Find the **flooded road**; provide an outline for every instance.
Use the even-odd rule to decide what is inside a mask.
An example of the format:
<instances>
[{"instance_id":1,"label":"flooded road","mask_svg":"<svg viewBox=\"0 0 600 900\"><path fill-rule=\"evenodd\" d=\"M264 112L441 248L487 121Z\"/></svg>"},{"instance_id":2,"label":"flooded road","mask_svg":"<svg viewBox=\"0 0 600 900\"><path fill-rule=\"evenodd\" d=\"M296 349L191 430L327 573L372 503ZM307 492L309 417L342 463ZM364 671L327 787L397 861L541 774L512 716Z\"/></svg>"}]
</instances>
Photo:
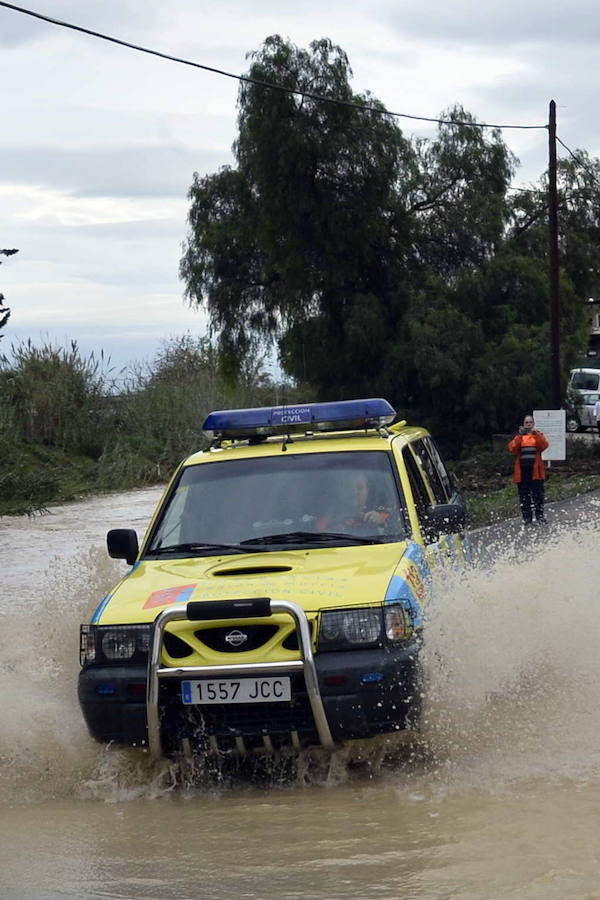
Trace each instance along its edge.
<instances>
[{"instance_id":1,"label":"flooded road","mask_svg":"<svg viewBox=\"0 0 600 900\"><path fill-rule=\"evenodd\" d=\"M106 557L104 538L107 528L134 526L141 533L160 492L152 489L66 505L33 520L0 518L0 559L3 589L0 593L0 898L245 898L333 898L600 898L600 585L598 559L600 499L597 495L549 509L549 531L525 539L514 522L473 536L476 566L464 576L449 576L426 629L427 702L421 734L385 760L381 743L363 747L352 762L342 749L331 759L312 753L249 773L213 769L184 774L167 761L153 767L143 755L98 747L87 735L77 704L78 630L125 566Z\"/></svg>"}]
</instances>

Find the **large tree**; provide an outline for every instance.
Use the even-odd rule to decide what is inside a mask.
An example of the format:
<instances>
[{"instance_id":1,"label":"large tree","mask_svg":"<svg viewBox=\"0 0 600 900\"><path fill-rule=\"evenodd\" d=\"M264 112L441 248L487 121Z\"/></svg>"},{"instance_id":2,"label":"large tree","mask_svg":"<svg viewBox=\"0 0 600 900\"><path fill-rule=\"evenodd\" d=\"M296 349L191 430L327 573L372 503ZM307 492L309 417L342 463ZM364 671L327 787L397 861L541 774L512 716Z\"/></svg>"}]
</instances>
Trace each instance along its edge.
<instances>
[{"instance_id":1,"label":"large tree","mask_svg":"<svg viewBox=\"0 0 600 900\"><path fill-rule=\"evenodd\" d=\"M415 222L416 255L419 263L451 283L468 270L477 270L493 256L504 237L507 214L506 196L517 162L505 144L499 130L480 127L476 118L459 105L443 113L437 135L431 139L418 139L414 142L417 154L416 178L408 185L407 204Z\"/></svg>"},{"instance_id":2,"label":"large tree","mask_svg":"<svg viewBox=\"0 0 600 900\"><path fill-rule=\"evenodd\" d=\"M322 393L344 395L378 379L383 341L399 327L406 310L404 264L409 238L408 218L397 193L397 183L413 163L413 153L391 116L244 83L239 95L239 136L234 146L237 165L200 179L196 174L191 190L190 228L180 269L190 301L205 305L229 357L242 358L256 338L279 338L284 367L294 377L310 382ZM351 73L346 55L328 40L315 41L305 51L273 35L251 59L250 78L322 97L384 109L373 96L354 95L349 84Z\"/></svg>"},{"instance_id":3,"label":"large tree","mask_svg":"<svg viewBox=\"0 0 600 900\"><path fill-rule=\"evenodd\" d=\"M273 35L251 56L250 77L261 84L244 82L239 95L239 135L234 147L235 165L195 180L190 191L189 231L180 268L189 301L205 306L226 358L239 364L262 342L276 339L284 370L322 399L370 394L385 394L412 418L443 426L450 443L457 447L463 437L511 428L524 409L547 404L550 394L546 178L530 191L511 194L510 185L517 163L497 130L483 127L461 106L446 111L433 139L408 141L375 97L352 94L348 61L342 50L324 39L303 50ZM599 163L578 152L576 159L561 163L561 298L563 365L566 370L585 341L585 300L600 289ZM370 105L374 111L355 109L354 104Z\"/></svg>"}]
</instances>

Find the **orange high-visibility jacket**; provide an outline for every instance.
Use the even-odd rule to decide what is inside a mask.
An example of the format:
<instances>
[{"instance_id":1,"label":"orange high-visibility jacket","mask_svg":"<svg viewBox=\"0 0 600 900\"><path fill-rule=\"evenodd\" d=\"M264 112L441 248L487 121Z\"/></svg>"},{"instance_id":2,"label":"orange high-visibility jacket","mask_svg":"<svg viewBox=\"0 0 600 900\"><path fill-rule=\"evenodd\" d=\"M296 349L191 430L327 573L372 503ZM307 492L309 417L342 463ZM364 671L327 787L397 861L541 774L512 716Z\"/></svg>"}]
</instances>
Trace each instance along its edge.
<instances>
[{"instance_id":1,"label":"orange high-visibility jacket","mask_svg":"<svg viewBox=\"0 0 600 900\"><path fill-rule=\"evenodd\" d=\"M537 434L517 435L512 439L508 445L508 449L515 457L513 476L513 482L518 483L522 480L521 465L521 450L522 446L535 446L537 451L532 472L532 480L546 480L546 475L544 465L541 454L549 445L549 441L542 432L537 431Z\"/></svg>"}]
</instances>

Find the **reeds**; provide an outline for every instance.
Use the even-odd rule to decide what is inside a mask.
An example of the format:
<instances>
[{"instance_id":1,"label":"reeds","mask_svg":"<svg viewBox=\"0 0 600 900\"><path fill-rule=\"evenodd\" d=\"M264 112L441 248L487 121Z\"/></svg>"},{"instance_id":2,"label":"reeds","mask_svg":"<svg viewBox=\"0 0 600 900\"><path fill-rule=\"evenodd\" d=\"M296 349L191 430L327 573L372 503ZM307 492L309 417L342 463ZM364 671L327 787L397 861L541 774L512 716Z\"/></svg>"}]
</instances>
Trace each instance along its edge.
<instances>
[{"instance_id":1,"label":"reeds","mask_svg":"<svg viewBox=\"0 0 600 900\"><path fill-rule=\"evenodd\" d=\"M0 512L32 511L55 499L69 499L82 491L124 489L167 480L178 460L204 446L201 425L209 410L279 403L283 386L275 383L266 372L264 358L249 360L234 385L224 375L217 350L208 338L186 334L164 343L151 364L135 364L116 374L105 354L83 356L76 342L63 349L48 342L38 347L29 340L12 346L10 355L0 356ZM294 390L287 388L287 399L293 399Z\"/></svg>"}]
</instances>

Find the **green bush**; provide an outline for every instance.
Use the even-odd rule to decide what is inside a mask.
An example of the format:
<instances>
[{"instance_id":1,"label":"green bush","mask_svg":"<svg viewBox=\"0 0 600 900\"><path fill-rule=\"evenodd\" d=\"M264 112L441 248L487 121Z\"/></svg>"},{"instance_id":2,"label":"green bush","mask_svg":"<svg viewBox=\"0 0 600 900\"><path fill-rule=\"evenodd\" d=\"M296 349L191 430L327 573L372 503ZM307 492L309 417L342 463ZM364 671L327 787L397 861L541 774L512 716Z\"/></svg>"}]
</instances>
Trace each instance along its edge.
<instances>
[{"instance_id":1,"label":"green bush","mask_svg":"<svg viewBox=\"0 0 600 900\"><path fill-rule=\"evenodd\" d=\"M260 405L277 402L276 396L277 388L265 373L262 359L255 360L240 377L236 384L231 384L223 374L218 353L208 339L184 335L165 343L150 366L130 369L124 389L118 400L121 405L118 428L120 446L153 461L158 477L162 478L183 457L207 445L202 432L202 424L208 412L215 409Z\"/></svg>"},{"instance_id":2,"label":"green bush","mask_svg":"<svg viewBox=\"0 0 600 900\"><path fill-rule=\"evenodd\" d=\"M74 342L67 350L47 344L36 348L30 341L12 347L12 357L0 356L0 487L2 512L32 511L51 501L69 500L87 490L120 490L167 480L180 459L208 445L201 429L206 414L213 409L267 405L311 399L298 391L275 384L266 373L261 357L248 362L234 384L224 374L218 352L207 338L195 338L188 334L165 342L151 364L131 366L124 374L118 389L103 356L83 358Z\"/></svg>"},{"instance_id":3,"label":"green bush","mask_svg":"<svg viewBox=\"0 0 600 900\"><path fill-rule=\"evenodd\" d=\"M0 389L5 407L11 408L21 441L43 444L97 458L102 451L105 438L103 418L104 399L108 386L108 378L102 353L98 360L92 355L86 359L82 357L76 342L72 342L69 349L55 347L48 343L36 348L30 341L11 346L12 359L4 355L0 357Z\"/></svg>"},{"instance_id":4,"label":"green bush","mask_svg":"<svg viewBox=\"0 0 600 900\"><path fill-rule=\"evenodd\" d=\"M56 470L45 468L33 471L20 464L13 468L0 471L0 493L3 505L3 512L7 513L16 512L31 512L42 509L47 503L55 499L60 494L60 477Z\"/></svg>"},{"instance_id":5,"label":"green bush","mask_svg":"<svg viewBox=\"0 0 600 900\"><path fill-rule=\"evenodd\" d=\"M3 394L1 381L0 383L0 397L2 397L0 404L0 464L4 469L8 466L16 464L18 460L18 448L20 441L20 432L19 425L14 411L11 406L6 403Z\"/></svg>"}]
</instances>

